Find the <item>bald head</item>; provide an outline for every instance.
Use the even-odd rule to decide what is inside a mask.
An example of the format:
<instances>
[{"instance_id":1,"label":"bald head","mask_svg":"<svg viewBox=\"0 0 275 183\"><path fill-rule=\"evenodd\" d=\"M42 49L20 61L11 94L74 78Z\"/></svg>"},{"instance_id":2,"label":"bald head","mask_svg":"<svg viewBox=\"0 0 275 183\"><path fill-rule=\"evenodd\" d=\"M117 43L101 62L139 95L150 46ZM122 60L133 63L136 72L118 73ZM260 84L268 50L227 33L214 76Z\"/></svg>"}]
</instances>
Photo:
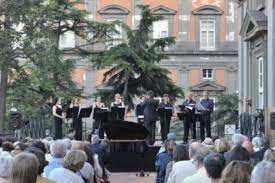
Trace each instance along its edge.
<instances>
[{"instance_id":1,"label":"bald head","mask_svg":"<svg viewBox=\"0 0 275 183\"><path fill-rule=\"evenodd\" d=\"M187 94L189 100L192 100L193 98L193 93L192 92L188 92L188 96Z\"/></svg>"},{"instance_id":2,"label":"bald head","mask_svg":"<svg viewBox=\"0 0 275 183\"><path fill-rule=\"evenodd\" d=\"M189 149L189 158L192 159L199 149L202 148L203 145L201 143L197 142L194 142L190 144Z\"/></svg>"}]
</instances>

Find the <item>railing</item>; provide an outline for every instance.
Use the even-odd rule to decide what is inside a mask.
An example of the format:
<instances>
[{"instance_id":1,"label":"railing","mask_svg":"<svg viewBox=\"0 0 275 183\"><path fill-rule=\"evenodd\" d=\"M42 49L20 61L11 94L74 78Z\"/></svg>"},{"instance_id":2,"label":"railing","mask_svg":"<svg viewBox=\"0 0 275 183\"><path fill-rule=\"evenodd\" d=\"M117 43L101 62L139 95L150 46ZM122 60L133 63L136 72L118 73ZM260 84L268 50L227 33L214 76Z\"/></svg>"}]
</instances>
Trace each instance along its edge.
<instances>
[{"instance_id":1,"label":"railing","mask_svg":"<svg viewBox=\"0 0 275 183\"><path fill-rule=\"evenodd\" d=\"M200 42L196 41L178 41L180 42L176 42L176 44L166 49L166 51L195 51L199 52L203 51L207 51L211 52L216 51L238 51L238 43L239 42L235 41L215 42L213 45L204 44Z\"/></svg>"}]
</instances>

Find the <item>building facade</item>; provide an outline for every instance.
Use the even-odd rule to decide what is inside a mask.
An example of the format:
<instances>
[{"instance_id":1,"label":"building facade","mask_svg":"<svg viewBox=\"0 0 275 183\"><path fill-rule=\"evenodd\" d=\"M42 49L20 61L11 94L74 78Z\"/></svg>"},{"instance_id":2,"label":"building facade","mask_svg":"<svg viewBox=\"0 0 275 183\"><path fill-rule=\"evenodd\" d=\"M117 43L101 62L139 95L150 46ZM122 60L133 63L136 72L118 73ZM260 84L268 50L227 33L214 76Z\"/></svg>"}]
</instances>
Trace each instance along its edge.
<instances>
[{"instance_id":1,"label":"building facade","mask_svg":"<svg viewBox=\"0 0 275 183\"><path fill-rule=\"evenodd\" d=\"M274 60L275 58L275 0L243 0L239 2L240 26L239 54L239 97L240 99L239 112L249 112L250 114L254 114L259 110L263 110L265 115L265 133L272 138L275 129L271 130L273 123L271 119L271 112L275 112L275 72L274 74L275 64Z\"/></svg>"},{"instance_id":2,"label":"building facade","mask_svg":"<svg viewBox=\"0 0 275 183\"><path fill-rule=\"evenodd\" d=\"M211 98L215 99L216 94L220 92L227 93L238 93L238 16L237 5L234 0L85 0L85 8L89 11L89 19L98 21L109 22L119 20L127 24L134 29L139 23L141 17L138 5L149 5L154 13L164 16L163 20L154 23L152 27L152 36L155 38L170 36L176 37L176 45L167 48L165 52L169 57L160 63L161 67L167 68L170 72L170 78L179 86L183 88L185 92L189 91L193 91L198 99L202 97L202 91L206 90L210 91ZM95 70L86 60L78 61L78 65L72 77L83 87L85 93L90 94L100 87L105 70ZM81 44L81 41L76 38L72 35L66 35L62 40L64 46L68 42L72 43L71 39L74 39L75 44ZM117 30L122 34L116 35L119 39L125 36L121 28L117 26Z\"/></svg>"}]
</instances>

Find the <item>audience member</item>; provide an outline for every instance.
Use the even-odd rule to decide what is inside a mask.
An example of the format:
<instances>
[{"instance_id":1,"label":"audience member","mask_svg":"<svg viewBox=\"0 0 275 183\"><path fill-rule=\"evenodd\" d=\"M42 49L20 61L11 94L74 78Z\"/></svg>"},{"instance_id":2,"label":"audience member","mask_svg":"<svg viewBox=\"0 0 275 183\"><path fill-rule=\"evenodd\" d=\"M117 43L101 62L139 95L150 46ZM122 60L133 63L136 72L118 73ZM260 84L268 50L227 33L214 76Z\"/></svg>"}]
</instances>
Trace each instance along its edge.
<instances>
[{"instance_id":1,"label":"audience member","mask_svg":"<svg viewBox=\"0 0 275 183\"><path fill-rule=\"evenodd\" d=\"M256 162L257 163L263 160L264 156L266 150L269 149L269 142L267 138L263 137L259 137L258 140L257 145L258 151L254 152L251 156Z\"/></svg>"},{"instance_id":2,"label":"audience member","mask_svg":"<svg viewBox=\"0 0 275 183\"><path fill-rule=\"evenodd\" d=\"M39 149L45 154L48 152L47 145L46 147L45 143L40 140L35 140L30 143L30 147L35 147Z\"/></svg>"},{"instance_id":3,"label":"audience member","mask_svg":"<svg viewBox=\"0 0 275 183\"><path fill-rule=\"evenodd\" d=\"M81 177L87 182L93 182L94 178L94 171L93 167L90 163L86 162L85 162L82 168L78 171L77 170L77 174ZM71 150L77 150L85 152L84 151L84 143L81 141L72 141L72 145Z\"/></svg>"},{"instance_id":4,"label":"audience member","mask_svg":"<svg viewBox=\"0 0 275 183\"><path fill-rule=\"evenodd\" d=\"M187 160L189 159L188 154L187 146L185 145L176 145L173 151L173 159L167 164L165 176L165 181L163 182L167 183L168 179L169 176L172 170L173 165L177 162Z\"/></svg>"},{"instance_id":5,"label":"audience member","mask_svg":"<svg viewBox=\"0 0 275 183\"><path fill-rule=\"evenodd\" d=\"M206 158L204 160L204 166L206 170L208 176L211 180L211 183L219 183L222 173L223 170L226 164L224 157L224 156L218 153L213 153L206 156Z\"/></svg>"},{"instance_id":6,"label":"audience member","mask_svg":"<svg viewBox=\"0 0 275 183\"><path fill-rule=\"evenodd\" d=\"M2 147L2 151L7 153L8 154L12 156L12 151L14 150L14 146L13 143L6 141L4 143L3 141Z\"/></svg>"},{"instance_id":7,"label":"audience member","mask_svg":"<svg viewBox=\"0 0 275 183\"><path fill-rule=\"evenodd\" d=\"M253 144L249 141L243 141L245 142L241 145L248 151L249 155L250 155L254 152L253 148Z\"/></svg>"},{"instance_id":8,"label":"audience member","mask_svg":"<svg viewBox=\"0 0 275 183\"><path fill-rule=\"evenodd\" d=\"M26 152L29 153L34 154L38 160L39 164L38 172L37 176L37 180L36 183L54 183L54 182L44 177L42 177L42 175L44 168L47 164L45 157L45 156L44 152L40 149L35 147L30 147L26 149Z\"/></svg>"},{"instance_id":9,"label":"audience member","mask_svg":"<svg viewBox=\"0 0 275 183\"><path fill-rule=\"evenodd\" d=\"M229 151L230 147L229 144L226 139L221 139L217 142L216 147L216 151L222 155L228 151Z\"/></svg>"},{"instance_id":10,"label":"audience member","mask_svg":"<svg viewBox=\"0 0 275 183\"><path fill-rule=\"evenodd\" d=\"M240 161L233 161L227 165L222 174L222 177L220 183L249 183L250 180L249 179L251 172L251 167L249 163L248 162Z\"/></svg>"},{"instance_id":11,"label":"audience member","mask_svg":"<svg viewBox=\"0 0 275 183\"><path fill-rule=\"evenodd\" d=\"M166 140L165 143L165 147L166 151L161 153L157 155L156 166L157 178L156 183L164 183L165 179L166 168L168 163L168 162L172 160L172 155L174 148L176 145L174 140Z\"/></svg>"},{"instance_id":12,"label":"audience member","mask_svg":"<svg viewBox=\"0 0 275 183\"><path fill-rule=\"evenodd\" d=\"M196 173L190 176L185 179L184 179L183 183L211 183L211 181L207 175L207 173L203 163L205 158L210 152L210 151L207 147L203 146L196 152L194 160L195 160L195 164L197 171Z\"/></svg>"},{"instance_id":13,"label":"audience member","mask_svg":"<svg viewBox=\"0 0 275 183\"><path fill-rule=\"evenodd\" d=\"M0 163L1 161L0 166L0 183L8 183L8 179L10 175L12 164L14 159L12 158L14 157L8 156L1 156L0 154Z\"/></svg>"},{"instance_id":14,"label":"audience member","mask_svg":"<svg viewBox=\"0 0 275 183\"><path fill-rule=\"evenodd\" d=\"M258 163L254 169L253 169L251 177L251 183L274 183L275 181L275 162L273 161L263 161L259 163Z\"/></svg>"},{"instance_id":15,"label":"audience member","mask_svg":"<svg viewBox=\"0 0 275 183\"><path fill-rule=\"evenodd\" d=\"M66 146L67 150L70 150L72 145L71 142L71 140L67 138L61 140L63 141L63 142Z\"/></svg>"},{"instance_id":16,"label":"audience member","mask_svg":"<svg viewBox=\"0 0 275 183\"><path fill-rule=\"evenodd\" d=\"M39 163L35 155L28 153L22 153L18 155L17 155L14 161L13 162L11 170L11 174L9 180L12 183L36 183L39 166Z\"/></svg>"},{"instance_id":17,"label":"audience member","mask_svg":"<svg viewBox=\"0 0 275 183\"><path fill-rule=\"evenodd\" d=\"M67 151L67 147L66 146L62 140L57 140L53 142L50 147L50 151L52 158L49 162L49 163L44 169L44 171L43 176L48 178L50 174L54 169L63 167L64 159L65 156Z\"/></svg>"},{"instance_id":18,"label":"audience member","mask_svg":"<svg viewBox=\"0 0 275 183\"><path fill-rule=\"evenodd\" d=\"M70 128L68 131L68 135L67 133L66 138L70 139L71 140L75 140L75 134L76 132L74 128Z\"/></svg>"},{"instance_id":19,"label":"audience member","mask_svg":"<svg viewBox=\"0 0 275 183\"><path fill-rule=\"evenodd\" d=\"M12 154L17 155L23 152L23 150L24 152L26 148L27 150L28 145L27 145L23 143L20 142L16 144L14 149L14 153Z\"/></svg>"},{"instance_id":20,"label":"audience member","mask_svg":"<svg viewBox=\"0 0 275 183\"><path fill-rule=\"evenodd\" d=\"M272 149L268 149L267 151L266 149L263 160L268 161L275 161L275 151Z\"/></svg>"},{"instance_id":21,"label":"audience member","mask_svg":"<svg viewBox=\"0 0 275 183\"><path fill-rule=\"evenodd\" d=\"M232 139L232 141L231 150L237 146L241 146L243 144L244 140L244 138L242 134L233 134ZM231 157L230 153L231 155L231 151L228 151L224 153L224 157L225 157L227 163L229 160L230 155Z\"/></svg>"},{"instance_id":22,"label":"audience member","mask_svg":"<svg viewBox=\"0 0 275 183\"><path fill-rule=\"evenodd\" d=\"M247 150L243 147L239 145L237 146L236 146L233 148L231 152L228 160L227 163L228 164L232 161L237 161L235 160L244 161L248 162L250 160L250 156Z\"/></svg>"},{"instance_id":23,"label":"audience member","mask_svg":"<svg viewBox=\"0 0 275 183\"><path fill-rule=\"evenodd\" d=\"M215 146L212 140L212 139L207 137L207 139L206 137L202 144L206 146L211 152L216 152Z\"/></svg>"},{"instance_id":24,"label":"audience member","mask_svg":"<svg viewBox=\"0 0 275 183\"><path fill-rule=\"evenodd\" d=\"M198 142L194 142L190 144L189 149L189 154L190 160L181 161L177 162L173 165L172 170L168 178L167 183L182 183L183 180L187 177L192 175L196 172L196 168L194 164L194 157L197 152L202 146L202 144Z\"/></svg>"},{"instance_id":25,"label":"audience member","mask_svg":"<svg viewBox=\"0 0 275 183\"><path fill-rule=\"evenodd\" d=\"M49 177L49 179L53 180L57 183L84 183L84 180L78 175L75 173L78 171L82 168L84 164L87 160L87 158L86 154L82 151L76 150L72 150L74 151L69 151L66 155L64 159L64 167L54 169L50 174Z\"/></svg>"}]
</instances>

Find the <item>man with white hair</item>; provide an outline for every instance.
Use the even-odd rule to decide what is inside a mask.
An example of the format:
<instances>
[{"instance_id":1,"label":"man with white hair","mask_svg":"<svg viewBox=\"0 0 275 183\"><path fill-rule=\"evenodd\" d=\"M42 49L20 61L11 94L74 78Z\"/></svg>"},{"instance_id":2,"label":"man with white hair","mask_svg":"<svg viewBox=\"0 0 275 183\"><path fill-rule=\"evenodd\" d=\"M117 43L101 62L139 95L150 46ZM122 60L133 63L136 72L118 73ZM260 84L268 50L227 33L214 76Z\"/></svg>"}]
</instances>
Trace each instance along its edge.
<instances>
[{"instance_id":1,"label":"man with white hair","mask_svg":"<svg viewBox=\"0 0 275 183\"><path fill-rule=\"evenodd\" d=\"M14 159L12 158L14 157L8 156L4 156L0 155L0 182L3 183L7 183L9 182L8 179L9 178L12 165Z\"/></svg>"},{"instance_id":2,"label":"man with white hair","mask_svg":"<svg viewBox=\"0 0 275 183\"><path fill-rule=\"evenodd\" d=\"M259 137L257 143L259 151L258 149L258 151L253 153L251 157L256 163L262 161L265 153L266 151L269 147L269 142L267 138L263 137Z\"/></svg>"},{"instance_id":3,"label":"man with white hair","mask_svg":"<svg viewBox=\"0 0 275 183\"><path fill-rule=\"evenodd\" d=\"M67 152L67 147L63 140L57 140L52 143L50 147L50 151L52 158L49 162L49 163L44 169L44 171L43 176L47 178L48 178L52 170L57 169L55 168L60 168L64 166L64 158Z\"/></svg>"},{"instance_id":4,"label":"man with white hair","mask_svg":"<svg viewBox=\"0 0 275 183\"><path fill-rule=\"evenodd\" d=\"M226 162L228 161L231 155L231 151L233 149L237 146L242 146L242 145L244 141L244 136L242 134L236 133L237 134L233 134L232 139L231 149L230 151L224 153L224 155Z\"/></svg>"},{"instance_id":5,"label":"man with white hair","mask_svg":"<svg viewBox=\"0 0 275 183\"><path fill-rule=\"evenodd\" d=\"M253 169L251 177L251 183L274 183L275 181L275 173L274 175L275 169L275 162L273 161L263 161L259 163L258 163L254 169Z\"/></svg>"},{"instance_id":6,"label":"man with white hair","mask_svg":"<svg viewBox=\"0 0 275 183\"><path fill-rule=\"evenodd\" d=\"M167 183L181 183L185 178L195 174L196 170L196 168L194 164L194 157L198 150L204 146L200 143L198 142L194 142L190 144L189 149L189 154L190 160L185 160L176 162L173 166L170 175L169 175Z\"/></svg>"}]
</instances>

